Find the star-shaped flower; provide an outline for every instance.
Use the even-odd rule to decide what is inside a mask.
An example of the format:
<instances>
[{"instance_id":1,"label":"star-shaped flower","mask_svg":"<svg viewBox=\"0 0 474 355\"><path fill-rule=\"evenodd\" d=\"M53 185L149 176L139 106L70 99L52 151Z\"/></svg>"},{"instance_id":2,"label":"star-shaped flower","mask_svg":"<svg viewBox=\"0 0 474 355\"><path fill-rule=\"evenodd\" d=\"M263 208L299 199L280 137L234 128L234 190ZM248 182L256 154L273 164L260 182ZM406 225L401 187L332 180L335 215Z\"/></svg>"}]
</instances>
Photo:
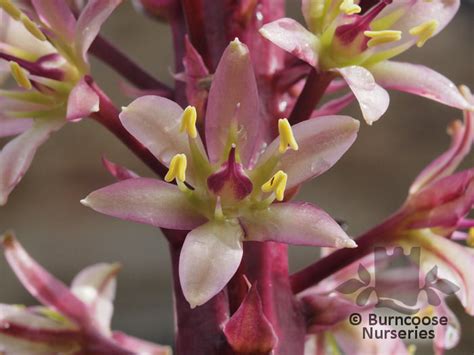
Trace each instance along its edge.
<instances>
[{"instance_id":1,"label":"star-shaped flower","mask_svg":"<svg viewBox=\"0 0 474 355\"><path fill-rule=\"evenodd\" d=\"M120 118L125 128L170 169L164 181L145 178L131 178L91 193L82 203L100 212L117 217L175 230L191 230L185 239L180 258L179 273L183 292L192 307L203 304L224 288L239 266L243 254L242 241L274 241L294 244L337 247L355 247L356 245L327 213L308 203L288 202L284 192L294 190L305 181L323 173L339 159L355 140L359 124L355 119L343 116L320 117L291 127L285 118L278 121L279 136L267 146L261 139L262 127L258 118L259 109L257 87L247 47L235 39L226 49L215 73L210 91L205 120L205 146L196 127L196 111L192 106L183 110L175 103L162 97L148 96L139 98L123 109ZM178 185L171 184L174 179Z\"/></svg>"}]
</instances>

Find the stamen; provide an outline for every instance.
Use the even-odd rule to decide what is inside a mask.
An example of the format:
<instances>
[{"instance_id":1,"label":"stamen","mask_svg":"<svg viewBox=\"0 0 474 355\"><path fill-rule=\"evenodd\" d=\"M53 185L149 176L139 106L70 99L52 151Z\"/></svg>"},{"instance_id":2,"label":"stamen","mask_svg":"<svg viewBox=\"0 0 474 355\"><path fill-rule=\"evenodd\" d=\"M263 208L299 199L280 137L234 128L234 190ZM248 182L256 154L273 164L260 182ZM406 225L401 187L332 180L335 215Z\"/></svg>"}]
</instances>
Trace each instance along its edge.
<instances>
[{"instance_id":1,"label":"stamen","mask_svg":"<svg viewBox=\"0 0 474 355\"><path fill-rule=\"evenodd\" d=\"M414 344L409 344L407 348L407 351L409 355L415 355L417 348L418 347Z\"/></svg>"},{"instance_id":2,"label":"stamen","mask_svg":"<svg viewBox=\"0 0 474 355\"><path fill-rule=\"evenodd\" d=\"M362 12L361 11L361 7L355 4L353 0L343 0L343 1L340 6L339 9L345 13L345 14L350 15L358 13Z\"/></svg>"},{"instance_id":3,"label":"stamen","mask_svg":"<svg viewBox=\"0 0 474 355\"><path fill-rule=\"evenodd\" d=\"M293 133L292 129L287 119L283 119L279 119L278 123L278 127L280 138L279 153L283 153L287 151L288 147L296 151L297 150L299 149L298 145L294 136Z\"/></svg>"},{"instance_id":4,"label":"stamen","mask_svg":"<svg viewBox=\"0 0 474 355\"><path fill-rule=\"evenodd\" d=\"M165 177L165 181L170 182L174 180L175 178L178 183L181 182L181 183L185 181L187 164L187 159L185 154L176 154L172 159L170 163L169 171L167 173Z\"/></svg>"},{"instance_id":5,"label":"stamen","mask_svg":"<svg viewBox=\"0 0 474 355\"><path fill-rule=\"evenodd\" d=\"M32 85L27 75L27 72L17 63L13 61L9 61L10 66L11 74L19 86L23 88L28 90L32 88Z\"/></svg>"},{"instance_id":6,"label":"stamen","mask_svg":"<svg viewBox=\"0 0 474 355\"><path fill-rule=\"evenodd\" d=\"M468 247L474 248L474 228L470 228L468 234L467 233L466 243Z\"/></svg>"},{"instance_id":7,"label":"stamen","mask_svg":"<svg viewBox=\"0 0 474 355\"><path fill-rule=\"evenodd\" d=\"M417 46L422 47L428 39L432 37L437 28L439 24L440 23L436 20L431 20L410 29L409 33L414 36L418 36Z\"/></svg>"},{"instance_id":8,"label":"stamen","mask_svg":"<svg viewBox=\"0 0 474 355\"><path fill-rule=\"evenodd\" d=\"M225 217L223 211L222 206L221 199L218 195L216 202L216 204L214 214L214 218L217 220L224 220Z\"/></svg>"},{"instance_id":9,"label":"stamen","mask_svg":"<svg viewBox=\"0 0 474 355\"><path fill-rule=\"evenodd\" d=\"M1 8L9 15L14 19L17 20L19 20L22 13L11 1L7 0L0 0L0 8Z\"/></svg>"},{"instance_id":10,"label":"stamen","mask_svg":"<svg viewBox=\"0 0 474 355\"><path fill-rule=\"evenodd\" d=\"M26 15L22 13L20 16L20 20L23 24L25 28L26 29L35 37L39 40L42 41L46 41L46 37L44 35L35 23L29 19Z\"/></svg>"},{"instance_id":11,"label":"stamen","mask_svg":"<svg viewBox=\"0 0 474 355\"><path fill-rule=\"evenodd\" d=\"M263 184L261 188L264 193L275 192L275 196L278 201L282 201L284 199L284 195L286 187L288 176L286 173L281 170L280 170L269 180L264 184Z\"/></svg>"},{"instance_id":12,"label":"stamen","mask_svg":"<svg viewBox=\"0 0 474 355\"><path fill-rule=\"evenodd\" d=\"M366 31L365 30L364 35L370 38L372 38L368 41L367 45L369 48L382 44L399 41L401 38L402 31L388 30L384 30L382 31Z\"/></svg>"},{"instance_id":13,"label":"stamen","mask_svg":"<svg viewBox=\"0 0 474 355\"><path fill-rule=\"evenodd\" d=\"M180 132L184 132L186 131L190 138L196 138L197 136L197 132L196 125L197 115L196 108L193 106L188 106L184 111L182 117L180 129Z\"/></svg>"}]
</instances>

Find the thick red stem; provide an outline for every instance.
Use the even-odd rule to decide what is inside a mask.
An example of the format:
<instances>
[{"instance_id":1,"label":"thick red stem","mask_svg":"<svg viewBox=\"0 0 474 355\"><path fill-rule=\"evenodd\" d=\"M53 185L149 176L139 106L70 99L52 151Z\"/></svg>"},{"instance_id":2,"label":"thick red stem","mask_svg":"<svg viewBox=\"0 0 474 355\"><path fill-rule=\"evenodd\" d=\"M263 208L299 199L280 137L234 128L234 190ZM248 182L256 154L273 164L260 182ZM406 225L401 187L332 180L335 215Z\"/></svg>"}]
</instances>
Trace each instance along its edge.
<instances>
[{"instance_id":1,"label":"thick red stem","mask_svg":"<svg viewBox=\"0 0 474 355\"><path fill-rule=\"evenodd\" d=\"M289 117L289 121L293 125L306 120L309 119L313 111L323 96L328 86L335 77L335 74L330 72L319 72L313 68L309 74L304 87Z\"/></svg>"},{"instance_id":2,"label":"thick red stem","mask_svg":"<svg viewBox=\"0 0 474 355\"><path fill-rule=\"evenodd\" d=\"M94 41L90 49L91 53L101 60L106 63L118 73L140 89L156 90L162 92L162 96L173 98L173 90L163 83L156 79L150 74L145 71L145 70L107 40L99 34Z\"/></svg>"},{"instance_id":3,"label":"thick red stem","mask_svg":"<svg viewBox=\"0 0 474 355\"><path fill-rule=\"evenodd\" d=\"M163 230L168 239L171 257L173 276L174 297L176 325L176 353L179 355L185 355L189 354L198 355L218 355L231 353L221 328L222 324L229 318L229 308L227 295L225 291L221 292L203 305L195 308L191 309L183 294L179 279L179 258L185 234L186 233L182 232Z\"/></svg>"},{"instance_id":4,"label":"thick red stem","mask_svg":"<svg viewBox=\"0 0 474 355\"><path fill-rule=\"evenodd\" d=\"M372 252L376 246L386 245L391 239L397 235L397 231L406 217L403 212L397 212L382 223L355 239L357 243L357 248L347 248L338 250L312 264L292 275L290 279L292 289L295 294L315 285L326 278L347 266Z\"/></svg>"},{"instance_id":5,"label":"thick red stem","mask_svg":"<svg viewBox=\"0 0 474 355\"><path fill-rule=\"evenodd\" d=\"M104 126L118 138L138 157L152 170L157 174L162 177L166 174L166 169L156 158L152 153L130 134L122 125L119 118L119 111L105 94L97 85L93 83L92 86L99 96L100 100L100 107L99 112L93 114L91 117Z\"/></svg>"}]
</instances>

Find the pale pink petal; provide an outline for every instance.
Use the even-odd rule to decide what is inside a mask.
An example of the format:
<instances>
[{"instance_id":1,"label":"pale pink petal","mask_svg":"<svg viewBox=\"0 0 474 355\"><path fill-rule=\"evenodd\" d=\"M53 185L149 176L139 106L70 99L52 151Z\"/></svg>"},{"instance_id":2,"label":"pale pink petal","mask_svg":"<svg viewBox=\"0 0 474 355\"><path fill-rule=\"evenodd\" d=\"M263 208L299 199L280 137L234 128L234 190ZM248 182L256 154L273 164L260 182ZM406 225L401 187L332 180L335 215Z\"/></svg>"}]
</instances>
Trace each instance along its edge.
<instances>
[{"instance_id":1,"label":"pale pink petal","mask_svg":"<svg viewBox=\"0 0 474 355\"><path fill-rule=\"evenodd\" d=\"M27 253L16 239L10 234L6 234L3 240L4 252L8 262L20 281L30 294L46 306L50 307L81 325L88 323L89 317L86 305L70 292L67 286L50 274L43 268Z\"/></svg>"},{"instance_id":2,"label":"pale pink petal","mask_svg":"<svg viewBox=\"0 0 474 355\"><path fill-rule=\"evenodd\" d=\"M187 133L180 132L181 118L183 111L179 105L173 101L162 97L154 96L144 96L135 100L129 105L123 109L119 116L122 123L129 132L148 149L153 153L158 160L165 166L169 166L171 160L175 154L185 154L187 157L188 166L186 174L187 181L193 183L195 171L191 157ZM201 139L196 137L198 146L202 146Z\"/></svg>"},{"instance_id":3,"label":"pale pink petal","mask_svg":"<svg viewBox=\"0 0 474 355\"><path fill-rule=\"evenodd\" d=\"M156 344L140 339L134 337L121 332L117 332L113 332L112 336L116 343L120 345L124 348L139 354L162 355L172 355L171 347Z\"/></svg>"},{"instance_id":4,"label":"pale pink petal","mask_svg":"<svg viewBox=\"0 0 474 355\"><path fill-rule=\"evenodd\" d=\"M207 221L191 203L185 194L178 189L176 185L170 184L156 179L144 178L135 178L121 181L93 192L80 202L98 212L122 219L148 224L158 227L183 230L189 230L198 226Z\"/></svg>"},{"instance_id":5,"label":"pale pink petal","mask_svg":"<svg viewBox=\"0 0 474 355\"><path fill-rule=\"evenodd\" d=\"M365 309L357 305L354 300L350 300L340 296L338 293L332 293L328 295L324 295L312 293L309 293L300 298L307 321L307 333L314 333L316 334L329 329L341 322L345 321L353 313L359 313Z\"/></svg>"},{"instance_id":6,"label":"pale pink petal","mask_svg":"<svg viewBox=\"0 0 474 355\"><path fill-rule=\"evenodd\" d=\"M115 297L116 283L116 276L120 268L120 264L114 264L100 263L86 268L77 275L72 282L71 287L72 293L89 307L92 317L96 320L102 331L107 335L110 331L110 324L113 313L113 302Z\"/></svg>"},{"instance_id":7,"label":"pale pink petal","mask_svg":"<svg viewBox=\"0 0 474 355\"><path fill-rule=\"evenodd\" d=\"M34 58L35 60L41 57L52 53L56 53L56 51L49 41L41 41L32 35L23 25L20 21L15 21L8 15L4 11L0 9L0 22L2 25L2 29L0 32L0 41L14 48L19 48L23 53L23 51L29 54L29 59Z\"/></svg>"},{"instance_id":8,"label":"pale pink petal","mask_svg":"<svg viewBox=\"0 0 474 355\"><path fill-rule=\"evenodd\" d=\"M223 289L235 273L240 264L243 253L242 245L243 231L239 224L235 221L211 221L193 230L187 235L181 251L179 263L179 273L182 290L185 297L192 308L201 305L205 303Z\"/></svg>"},{"instance_id":9,"label":"pale pink petal","mask_svg":"<svg viewBox=\"0 0 474 355\"><path fill-rule=\"evenodd\" d=\"M78 55L82 56L83 61L87 63L86 54L90 46L99 32L102 25L121 2L121 0L90 0L79 16L76 27L76 35L75 44Z\"/></svg>"},{"instance_id":10,"label":"pale pink petal","mask_svg":"<svg viewBox=\"0 0 474 355\"><path fill-rule=\"evenodd\" d=\"M445 227L450 233L457 226L461 219L467 215L473 206L474 200L474 168L448 176L437 181L428 187L423 189L417 193L410 195L406 203L404 208L411 213L412 217L408 226L414 228Z\"/></svg>"},{"instance_id":11,"label":"pale pink petal","mask_svg":"<svg viewBox=\"0 0 474 355\"><path fill-rule=\"evenodd\" d=\"M335 164L354 142L356 138L359 126L359 122L347 116L325 116L299 123L292 127L294 135L299 147L298 151L288 150L280 157L280 162L276 168L282 170L288 174L287 190L297 186L307 180L315 177L325 172ZM268 147L259 162L259 166L261 166L275 155L278 155L279 141L277 137Z\"/></svg>"},{"instance_id":12,"label":"pale pink petal","mask_svg":"<svg viewBox=\"0 0 474 355\"><path fill-rule=\"evenodd\" d=\"M474 315L474 279L472 276L472 266L474 263L474 251L470 248L463 246L446 238L433 233L429 229L425 229L416 233L412 233L399 241L401 245L406 247L415 246L421 247L421 263L420 268L426 274L436 266L438 270L438 277L450 281L460 288L455 294L458 298L468 314Z\"/></svg>"},{"instance_id":13,"label":"pale pink petal","mask_svg":"<svg viewBox=\"0 0 474 355\"><path fill-rule=\"evenodd\" d=\"M99 97L89 84L86 78L82 78L71 91L68 99L67 108L67 112L66 116L68 121L78 121L90 115L91 113L99 111Z\"/></svg>"},{"instance_id":14,"label":"pale pink petal","mask_svg":"<svg viewBox=\"0 0 474 355\"><path fill-rule=\"evenodd\" d=\"M363 329L375 329L379 332L388 332L392 329L387 326L370 326L368 319L369 315L366 313L362 315L362 323L356 326L352 325L347 321L342 323L336 327L332 329L331 333L333 334L339 347L344 354L359 355L377 354L390 355L409 355L406 347L401 339L397 338L393 339L389 337L382 339L376 337L363 339Z\"/></svg>"},{"instance_id":15,"label":"pale pink petal","mask_svg":"<svg viewBox=\"0 0 474 355\"><path fill-rule=\"evenodd\" d=\"M446 317L448 321L448 325L440 325L434 326L435 334L433 343L435 350L436 355L440 355L444 353L444 350L449 350L455 347L459 343L461 335L461 327L459 321L456 316L447 305L445 300L442 300L441 304L435 307L434 311L438 319L442 317Z\"/></svg>"},{"instance_id":16,"label":"pale pink petal","mask_svg":"<svg viewBox=\"0 0 474 355\"><path fill-rule=\"evenodd\" d=\"M355 100L355 95L351 92L351 93L346 94L335 99L329 101L314 111L311 118L321 117L322 116L333 115L337 114L345 108Z\"/></svg>"},{"instance_id":17,"label":"pale pink petal","mask_svg":"<svg viewBox=\"0 0 474 355\"><path fill-rule=\"evenodd\" d=\"M68 5L64 0L50 0L46 1L42 0L31 0L32 3L37 14L42 22L47 25L50 29L66 43L72 43L74 40L76 19L75 19L74 15Z\"/></svg>"},{"instance_id":18,"label":"pale pink petal","mask_svg":"<svg viewBox=\"0 0 474 355\"><path fill-rule=\"evenodd\" d=\"M283 18L264 25L259 31L262 35L281 48L313 66L316 67L318 60L319 41L317 37L306 29L295 20L288 18Z\"/></svg>"},{"instance_id":19,"label":"pale pink petal","mask_svg":"<svg viewBox=\"0 0 474 355\"><path fill-rule=\"evenodd\" d=\"M363 116L366 122L370 125L381 117L387 110L389 103L389 97L387 92L379 85L375 81L371 73L365 68L358 66L350 66L348 67L334 69L341 74L358 100Z\"/></svg>"},{"instance_id":20,"label":"pale pink petal","mask_svg":"<svg viewBox=\"0 0 474 355\"><path fill-rule=\"evenodd\" d=\"M6 305L0 304L0 352L8 354L39 354L64 353L78 350L79 343L81 339L81 335L77 327L68 320L60 321L60 314L57 319L50 318L40 312L40 307L27 308L15 305ZM53 313L49 309L48 312Z\"/></svg>"},{"instance_id":21,"label":"pale pink petal","mask_svg":"<svg viewBox=\"0 0 474 355\"><path fill-rule=\"evenodd\" d=\"M245 232L245 240L264 241L270 240L285 243L297 245L326 246L331 247L356 247L356 243L351 239L347 235L337 222L332 219L327 213L315 206L309 203L302 203L288 202L274 204L263 210L255 210L239 219Z\"/></svg>"},{"instance_id":22,"label":"pale pink petal","mask_svg":"<svg viewBox=\"0 0 474 355\"><path fill-rule=\"evenodd\" d=\"M444 29L458 11L460 4L460 0L451 0L447 1L443 0L434 0L429 2L423 1L415 1L409 2L411 6L407 6L407 11L403 14L397 22L390 27L390 29L402 31L403 36L401 41L397 44L408 41L414 37L409 34L409 30L414 27L429 21L434 20L438 22L438 25L433 35L434 36ZM403 2L401 1L393 1L393 3L387 6L376 18L381 18L398 9Z\"/></svg>"},{"instance_id":23,"label":"pale pink petal","mask_svg":"<svg viewBox=\"0 0 474 355\"><path fill-rule=\"evenodd\" d=\"M460 109L474 109L473 104L469 104L460 92L454 83L439 73L425 66L392 61L384 61L369 68L377 83L387 89L393 89L417 95Z\"/></svg>"},{"instance_id":24,"label":"pale pink petal","mask_svg":"<svg viewBox=\"0 0 474 355\"><path fill-rule=\"evenodd\" d=\"M450 148L427 166L417 177L410 188L410 194L413 194L426 186L433 183L438 180L452 174L462 161L466 155L470 152L474 136L474 114L470 111L466 111L465 116L464 125L457 121L450 127L451 131L452 141Z\"/></svg>"},{"instance_id":25,"label":"pale pink petal","mask_svg":"<svg viewBox=\"0 0 474 355\"><path fill-rule=\"evenodd\" d=\"M110 161L104 157L102 157L102 162L104 166L110 174L118 180L120 181L139 177L139 175L133 171L126 168Z\"/></svg>"},{"instance_id":26,"label":"pale pink petal","mask_svg":"<svg viewBox=\"0 0 474 355\"><path fill-rule=\"evenodd\" d=\"M225 49L213 78L210 90L205 121L206 140L209 158L212 163L222 162L227 156L228 152L224 151L225 147L229 147L229 141L232 133L236 136L231 143L236 143L243 164L246 168L252 165L256 152L261 148L260 121L258 95L256 81L248 48L236 39Z\"/></svg>"},{"instance_id":27,"label":"pale pink petal","mask_svg":"<svg viewBox=\"0 0 474 355\"><path fill-rule=\"evenodd\" d=\"M36 121L31 128L12 140L4 146L0 153L0 205L6 204L9 195L14 188L21 180L26 171L30 165L38 147L46 141L52 133L58 130L64 125L65 121L56 119Z\"/></svg>"},{"instance_id":28,"label":"pale pink petal","mask_svg":"<svg viewBox=\"0 0 474 355\"><path fill-rule=\"evenodd\" d=\"M230 346L235 353L254 354L266 354L272 351L279 342L272 325L264 313L263 308L262 301L255 283L252 286L237 310L227 322L223 325L223 331Z\"/></svg>"},{"instance_id":29,"label":"pale pink petal","mask_svg":"<svg viewBox=\"0 0 474 355\"><path fill-rule=\"evenodd\" d=\"M33 125L33 121L30 119L23 119L4 117L0 117L0 138L5 137L16 135L22 133L27 130Z\"/></svg>"}]
</instances>

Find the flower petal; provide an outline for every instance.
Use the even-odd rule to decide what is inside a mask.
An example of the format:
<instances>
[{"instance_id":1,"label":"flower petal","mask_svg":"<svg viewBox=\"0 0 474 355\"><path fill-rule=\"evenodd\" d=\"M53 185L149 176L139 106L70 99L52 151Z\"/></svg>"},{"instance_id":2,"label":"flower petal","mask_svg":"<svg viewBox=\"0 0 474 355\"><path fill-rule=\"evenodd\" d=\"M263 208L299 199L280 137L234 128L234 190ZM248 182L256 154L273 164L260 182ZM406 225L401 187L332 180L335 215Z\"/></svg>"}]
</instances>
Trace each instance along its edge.
<instances>
[{"instance_id":1,"label":"flower petal","mask_svg":"<svg viewBox=\"0 0 474 355\"><path fill-rule=\"evenodd\" d=\"M41 314L40 307L35 307L27 308L15 305L6 305L0 304L0 352L10 354L32 354L61 353L77 351L81 337L77 327L66 320L63 322L56 319L50 318L45 314Z\"/></svg>"},{"instance_id":2,"label":"flower petal","mask_svg":"<svg viewBox=\"0 0 474 355\"><path fill-rule=\"evenodd\" d=\"M228 151L224 149L230 147L230 143L236 143L239 155L245 168L252 166L256 152L261 148L259 108L257 85L248 48L236 39L224 51L214 75L209 95L205 125L206 140L209 158L212 163L221 162L227 158Z\"/></svg>"},{"instance_id":3,"label":"flower petal","mask_svg":"<svg viewBox=\"0 0 474 355\"><path fill-rule=\"evenodd\" d=\"M4 117L0 117L0 138L4 137L13 136L22 133L27 130L33 125L33 121L30 119L24 119Z\"/></svg>"},{"instance_id":4,"label":"flower petal","mask_svg":"<svg viewBox=\"0 0 474 355\"><path fill-rule=\"evenodd\" d=\"M37 14L42 22L48 26L54 33L56 35L60 37L62 41L71 43L74 41L76 20L66 1L62 0L50 0L46 1L40 0L31 0L32 3Z\"/></svg>"},{"instance_id":5,"label":"flower petal","mask_svg":"<svg viewBox=\"0 0 474 355\"><path fill-rule=\"evenodd\" d=\"M464 125L458 121L453 122L450 128L451 139L452 141L450 148L427 166L417 177L410 188L410 194L415 193L421 189L453 173L462 161L466 155L470 152L474 136L474 113L468 110L465 114Z\"/></svg>"},{"instance_id":6,"label":"flower petal","mask_svg":"<svg viewBox=\"0 0 474 355\"><path fill-rule=\"evenodd\" d=\"M415 228L442 227L452 229L457 226L460 220L468 214L471 209L474 202L474 168L440 179L428 187L410 196L405 205L408 211L412 211L412 218L409 225L410 228Z\"/></svg>"},{"instance_id":7,"label":"flower petal","mask_svg":"<svg viewBox=\"0 0 474 355\"><path fill-rule=\"evenodd\" d=\"M351 93L346 94L329 101L314 111L311 118L321 117L322 116L333 115L337 114L345 108L355 100L355 95L351 91Z\"/></svg>"},{"instance_id":8,"label":"flower petal","mask_svg":"<svg viewBox=\"0 0 474 355\"><path fill-rule=\"evenodd\" d=\"M427 67L420 65L391 61L384 61L369 68L378 84L382 85L384 88L397 90L417 95L460 109L473 109L474 105L467 102L454 83L439 73Z\"/></svg>"},{"instance_id":9,"label":"flower petal","mask_svg":"<svg viewBox=\"0 0 474 355\"><path fill-rule=\"evenodd\" d=\"M368 314L362 314L362 322L360 325L356 326L351 325L348 321L341 323L336 327L332 329L332 333L334 336L338 345L341 349L343 353L358 355L373 354L396 355L409 355L406 347L401 339L397 338L393 339L389 337L384 339L363 337L363 329L372 329L383 333L391 331L391 327L379 325L377 326L369 325L368 318Z\"/></svg>"},{"instance_id":10,"label":"flower petal","mask_svg":"<svg viewBox=\"0 0 474 355\"><path fill-rule=\"evenodd\" d=\"M116 276L120 268L120 264L114 264L100 263L86 268L77 275L72 282L71 287L72 293L89 307L91 313L105 334L110 333L110 324L113 313L113 302L115 297L116 283Z\"/></svg>"},{"instance_id":11,"label":"flower petal","mask_svg":"<svg viewBox=\"0 0 474 355\"><path fill-rule=\"evenodd\" d=\"M234 221L211 221L191 231L186 237L181 251L179 263L179 271L181 286L185 297L192 308L201 305L205 303L223 289L235 273L239 266L243 255L242 243L243 233L242 229L238 223Z\"/></svg>"},{"instance_id":12,"label":"flower petal","mask_svg":"<svg viewBox=\"0 0 474 355\"><path fill-rule=\"evenodd\" d=\"M177 154L185 154L190 159L191 156L187 134L180 132L181 118L183 111L179 105L168 99L156 96L142 96L123 109L119 116L122 123L129 132L148 149L153 153L158 160L168 167L173 157ZM194 169L192 165L193 161L188 158L187 180L194 181L193 177Z\"/></svg>"},{"instance_id":13,"label":"flower petal","mask_svg":"<svg viewBox=\"0 0 474 355\"><path fill-rule=\"evenodd\" d=\"M425 274L435 267L438 269L438 278L445 279L453 283L461 289L455 293L469 315L474 315L474 279L472 276L472 266L474 263L474 251L444 237L435 234L426 229L413 233L398 241L403 246L417 246L421 247L421 263L420 267Z\"/></svg>"},{"instance_id":14,"label":"flower petal","mask_svg":"<svg viewBox=\"0 0 474 355\"><path fill-rule=\"evenodd\" d=\"M99 111L99 97L89 84L86 78L82 78L71 91L68 99L67 108L67 114L66 116L68 121L78 121L90 115L91 113Z\"/></svg>"},{"instance_id":15,"label":"flower petal","mask_svg":"<svg viewBox=\"0 0 474 355\"><path fill-rule=\"evenodd\" d=\"M281 48L302 60L315 67L317 66L318 56L317 52L319 47L319 43L318 38L295 20L288 18L283 18L267 24L266 24L260 28L259 32L266 38Z\"/></svg>"},{"instance_id":16,"label":"flower petal","mask_svg":"<svg viewBox=\"0 0 474 355\"><path fill-rule=\"evenodd\" d=\"M236 353L248 353L265 354L271 352L277 344L278 340L272 325L263 312L263 307L261 299L257 289L256 284L253 284L248 293L237 310L228 321L224 324L223 331L229 344Z\"/></svg>"},{"instance_id":17,"label":"flower petal","mask_svg":"<svg viewBox=\"0 0 474 355\"><path fill-rule=\"evenodd\" d=\"M52 119L54 120L46 120L36 121L32 127L5 145L0 153L0 205L6 204L9 194L20 181L30 165L38 147L46 141L52 133L61 128L65 122L64 120Z\"/></svg>"},{"instance_id":18,"label":"flower petal","mask_svg":"<svg viewBox=\"0 0 474 355\"><path fill-rule=\"evenodd\" d=\"M351 66L347 67L334 69L341 74L358 100L363 116L366 122L370 125L381 117L387 110L389 103L389 97L387 92L379 85L375 81L371 73L365 68L358 66Z\"/></svg>"},{"instance_id":19,"label":"flower petal","mask_svg":"<svg viewBox=\"0 0 474 355\"><path fill-rule=\"evenodd\" d=\"M327 213L315 206L309 203L302 203L288 202L270 205L267 209L254 211L240 218L241 222L246 234L245 238L249 240L262 241L271 240L290 244L301 245L323 246L336 247L356 247L356 243L351 239L347 235L341 227Z\"/></svg>"},{"instance_id":20,"label":"flower petal","mask_svg":"<svg viewBox=\"0 0 474 355\"><path fill-rule=\"evenodd\" d=\"M4 252L10 266L20 281L30 294L45 305L50 307L80 324L84 324L88 321L89 317L86 305L71 293L67 286L50 274L35 261L23 248L13 235L7 233L3 240Z\"/></svg>"},{"instance_id":21,"label":"flower petal","mask_svg":"<svg viewBox=\"0 0 474 355\"><path fill-rule=\"evenodd\" d=\"M305 181L320 175L333 166L349 148L356 139L359 126L359 122L347 116L325 116L299 123L292 127L294 135L299 147L298 151L289 150L280 157L280 162L277 168L284 171L288 175L287 190L300 184ZM267 161L278 154L278 149L280 142L278 137L268 146L259 162L259 167L264 165Z\"/></svg>"},{"instance_id":22,"label":"flower petal","mask_svg":"<svg viewBox=\"0 0 474 355\"><path fill-rule=\"evenodd\" d=\"M124 348L134 352L134 353L141 354L166 355L172 355L171 347L156 344L140 339L130 336L122 332L113 332L112 336L115 341Z\"/></svg>"},{"instance_id":23,"label":"flower petal","mask_svg":"<svg viewBox=\"0 0 474 355\"><path fill-rule=\"evenodd\" d=\"M113 163L103 156L102 158L102 162L104 166L110 174L118 180L118 181L130 179L139 177L139 175L133 171L126 168L120 165Z\"/></svg>"},{"instance_id":24,"label":"flower petal","mask_svg":"<svg viewBox=\"0 0 474 355\"><path fill-rule=\"evenodd\" d=\"M99 32L102 25L121 2L121 0L90 0L81 13L77 21L76 30L76 38L75 43L77 54L80 55L85 63L87 62L86 55L87 52L92 43Z\"/></svg>"},{"instance_id":25,"label":"flower petal","mask_svg":"<svg viewBox=\"0 0 474 355\"><path fill-rule=\"evenodd\" d=\"M443 326L439 324L434 327L435 334L433 343L435 350L435 354L443 354L445 349L448 350L454 348L459 342L461 335L461 329L459 321L456 316L451 310L446 303L445 300L442 300L441 304L434 309L436 315L438 319L442 317L446 317L448 321L448 324Z\"/></svg>"},{"instance_id":26,"label":"flower petal","mask_svg":"<svg viewBox=\"0 0 474 355\"><path fill-rule=\"evenodd\" d=\"M156 179L142 178L135 178L121 181L93 192L80 202L84 205L102 213L122 219L148 224L158 227L183 230L189 230L198 226L206 221L204 217L198 212L190 202L184 193L179 190L176 186Z\"/></svg>"}]
</instances>

